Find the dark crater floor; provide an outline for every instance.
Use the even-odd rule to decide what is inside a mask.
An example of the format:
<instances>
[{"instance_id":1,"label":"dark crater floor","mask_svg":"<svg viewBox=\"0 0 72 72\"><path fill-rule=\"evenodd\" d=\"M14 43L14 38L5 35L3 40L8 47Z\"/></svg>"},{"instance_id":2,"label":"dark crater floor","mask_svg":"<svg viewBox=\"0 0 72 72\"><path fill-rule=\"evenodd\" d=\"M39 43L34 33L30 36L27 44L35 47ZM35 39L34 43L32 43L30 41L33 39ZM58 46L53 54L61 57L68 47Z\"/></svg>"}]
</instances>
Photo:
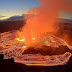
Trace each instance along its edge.
<instances>
[{"instance_id":1,"label":"dark crater floor","mask_svg":"<svg viewBox=\"0 0 72 72\"><path fill-rule=\"evenodd\" d=\"M50 46L46 46L44 45L40 48L30 47L23 52L22 54L38 54L39 53L43 55L60 55L65 53L68 52L72 53L72 49L71 51L67 46L59 46L59 48L52 47Z\"/></svg>"}]
</instances>

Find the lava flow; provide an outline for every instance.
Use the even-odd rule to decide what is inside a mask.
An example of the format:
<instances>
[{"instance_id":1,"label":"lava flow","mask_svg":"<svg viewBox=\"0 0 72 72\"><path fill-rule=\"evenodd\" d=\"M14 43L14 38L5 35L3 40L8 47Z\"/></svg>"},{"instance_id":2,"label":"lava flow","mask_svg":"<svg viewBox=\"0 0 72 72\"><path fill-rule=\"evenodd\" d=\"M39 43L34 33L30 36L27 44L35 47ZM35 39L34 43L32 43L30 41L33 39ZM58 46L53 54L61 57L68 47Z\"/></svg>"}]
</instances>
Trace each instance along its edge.
<instances>
[{"instance_id":1,"label":"lava flow","mask_svg":"<svg viewBox=\"0 0 72 72\"><path fill-rule=\"evenodd\" d=\"M69 52L67 51L66 52L64 51L64 53L63 54L61 54L62 52L58 56L57 54L54 54L55 53L59 51L60 52L60 51L63 51L63 50L62 50L63 48L59 48L60 46L64 46L65 49L64 50L66 50L66 49L68 50L69 49L70 50L71 49L72 50L72 47L67 49L67 47L66 46L68 46L68 44L67 43L65 43L65 41L63 41L63 40L51 34L43 34L43 35L41 35L41 37L38 39L38 41L35 41L35 43L34 43L35 45L32 46L31 47L26 46L25 43L24 43L25 41L22 41L22 39L20 40L18 38L16 38L16 32L5 32L0 34L1 38L0 38L0 54L4 54L4 59L10 59L10 58L14 58L15 62L19 62L19 63L22 63L27 65L40 65L40 66L55 66L55 65L63 65L66 64L66 62L68 62L69 61L69 59L71 57L72 54L71 53L72 51L70 51ZM47 54L46 54L46 51L47 51L47 53L49 52L49 54L51 53L51 56ZM46 46L42 48L40 46L43 46L43 45ZM35 53L35 54L33 54L36 51L40 53ZM53 52L54 55L53 56L51 52ZM45 55L42 55L41 53L44 53ZM32 39L35 40L35 38ZM34 48L34 50L31 49ZM55 49L55 52L54 52L54 49ZM33 52L33 53L30 53L30 52ZM39 49L39 47L41 48ZM58 51L56 51L57 49ZM40 45L40 44L42 44ZM50 50L50 49L52 49ZM59 49L59 50L58 49ZM29 51L30 50L30 51ZM25 53L25 54L24 54ZM29 53L30 53L30 54Z\"/></svg>"}]
</instances>

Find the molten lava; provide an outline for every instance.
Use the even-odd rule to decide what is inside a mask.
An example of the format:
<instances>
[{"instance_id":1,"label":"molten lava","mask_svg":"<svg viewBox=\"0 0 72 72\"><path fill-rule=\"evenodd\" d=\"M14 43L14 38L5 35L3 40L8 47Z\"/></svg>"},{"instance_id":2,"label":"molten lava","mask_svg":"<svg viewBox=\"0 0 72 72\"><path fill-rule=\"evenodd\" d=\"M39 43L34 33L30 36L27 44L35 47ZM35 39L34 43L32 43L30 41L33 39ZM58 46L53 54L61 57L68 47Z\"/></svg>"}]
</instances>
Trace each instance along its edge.
<instances>
[{"instance_id":1,"label":"molten lava","mask_svg":"<svg viewBox=\"0 0 72 72\"><path fill-rule=\"evenodd\" d=\"M35 40L35 38L32 38L32 40Z\"/></svg>"},{"instance_id":2,"label":"molten lava","mask_svg":"<svg viewBox=\"0 0 72 72\"><path fill-rule=\"evenodd\" d=\"M25 50L27 49L27 46L23 46L22 49Z\"/></svg>"},{"instance_id":3,"label":"molten lava","mask_svg":"<svg viewBox=\"0 0 72 72\"><path fill-rule=\"evenodd\" d=\"M1 33L0 46L0 54L4 54L4 59L7 59L14 58L15 62L24 63L22 64L31 65L37 65L48 66L63 65L67 63L65 62L68 62L70 57L71 57L72 54L69 52L63 53L65 54L57 55L51 55L53 56L45 55L46 56L39 54L22 54L29 48L26 44L25 46L25 41L22 41L22 38L21 41L18 37L16 40L15 36L16 32L15 33L11 32L13 33L9 32L4 32L6 33ZM68 47L70 46L66 43L65 42L65 41L51 34L42 34L39 38L38 40L33 37L33 40L31 37L31 40L35 41L31 44L33 44L31 47L33 46L33 48L37 48L38 47L39 49L40 43L42 45L49 46L53 47L52 52L55 48L56 49L60 48L58 47L62 45L64 46L68 46ZM71 49L72 51L72 49L71 45L69 49ZM45 49L47 50L46 47ZM42 49L41 51L43 51Z\"/></svg>"},{"instance_id":4,"label":"molten lava","mask_svg":"<svg viewBox=\"0 0 72 72\"><path fill-rule=\"evenodd\" d=\"M25 41L25 39L21 39L17 38L18 41Z\"/></svg>"}]
</instances>

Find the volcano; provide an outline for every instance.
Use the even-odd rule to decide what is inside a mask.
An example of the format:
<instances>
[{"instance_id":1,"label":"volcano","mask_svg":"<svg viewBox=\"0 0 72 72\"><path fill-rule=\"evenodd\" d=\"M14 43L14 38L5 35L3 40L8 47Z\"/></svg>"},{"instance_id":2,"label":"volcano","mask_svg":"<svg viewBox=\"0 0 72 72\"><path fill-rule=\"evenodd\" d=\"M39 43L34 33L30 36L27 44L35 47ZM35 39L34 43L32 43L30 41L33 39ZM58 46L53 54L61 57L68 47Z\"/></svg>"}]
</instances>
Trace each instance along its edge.
<instances>
[{"instance_id":1,"label":"volcano","mask_svg":"<svg viewBox=\"0 0 72 72\"><path fill-rule=\"evenodd\" d=\"M18 31L8 31L10 32L5 32L0 34L0 54L3 54L4 55L4 59L7 59L14 58L14 61L17 62L22 63L28 65L38 65L49 66L62 65L66 64L71 56L72 51L72 47L63 40L62 39L51 34L45 33L47 34L41 34L40 38L39 38L37 42L36 40L34 44L33 42L34 45L29 47L29 46L27 47L24 42L25 41L18 41L17 38L16 32Z\"/></svg>"}]
</instances>

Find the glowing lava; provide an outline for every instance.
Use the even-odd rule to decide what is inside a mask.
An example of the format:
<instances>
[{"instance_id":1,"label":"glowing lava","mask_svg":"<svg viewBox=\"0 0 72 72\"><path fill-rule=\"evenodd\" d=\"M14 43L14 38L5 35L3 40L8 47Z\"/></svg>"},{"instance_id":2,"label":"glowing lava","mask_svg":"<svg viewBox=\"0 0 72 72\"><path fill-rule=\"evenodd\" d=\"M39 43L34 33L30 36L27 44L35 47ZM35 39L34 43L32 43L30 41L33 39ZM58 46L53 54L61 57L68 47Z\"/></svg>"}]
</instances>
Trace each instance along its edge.
<instances>
[{"instance_id":1,"label":"glowing lava","mask_svg":"<svg viewBox=\"0 0 72 72\"><path fill-rule=\"evenodd\" d=\"M25 50L27 49L27 46L23 46L22 49Z\"/></svg>"},{"instance_id":2,"label":"glowing lava","mask_svg":"<svg viewBox=\"0 0 72 72\"><path fill-rule=\"evenodd\" d=\"M22 48L27 48L27 46L23 46Z\"/></svg>"},{"instance_id":3,"label":"glowing lava","mask_svg":"<svg viewBox=\"0 0 72 72\"><path fill-rule=\"evenodd\" d=\"M28 65L34 65L47 66L51 66L62 65L66 64L69 60L69 59L72 55L70 52L67 52L63 54L57 55L51 55L53 56L45 55L46 56L37 53L37 54L23 54L23 51L25 53L26 50L30 48L25 44L26 40L26 37L25 39L15 38L14 37L15 33L7 32L3 33L1 33L0 48L0 54L4 54L4 59L7 59L14 58L14 61L17 62L22 63ZM31 37L27 38L29 39L30 38L30 41L33 41L31 43L33 46L36 42L36 45L33 47L38 48L35 46L40 46L40 44L47 46L49 46L53 47L57 49L60 47L58 46L64 45L62 46L67 46L70 50L72 50L72 46L70 46L70 49L69 46L65 41L60 38L50 34L46 34L45 36L45 33L42 37L42 34L37 42L37 38L33 37L35 36ZM54 50L53 48L52 52Z\"/></svg>"},{"instance_id":4,"label":"glowing lava","mask_svg":"<svg viewBox=\"0 0 72 72\"><path fill-rule=\"evenodd\" d=\"M18 41L25 41L25 38L20 40L21 39L17 38Z\"/></svg>"},{"instance_id":5,"label":"glowing lava","mask_svg":"<svg viewBox=\"0 0 72 72\"><path fill-rule=\"evenodd\" d=\"M32 40L35 40L35 38L32 38Z\"/></svg>"}]
</instances>

